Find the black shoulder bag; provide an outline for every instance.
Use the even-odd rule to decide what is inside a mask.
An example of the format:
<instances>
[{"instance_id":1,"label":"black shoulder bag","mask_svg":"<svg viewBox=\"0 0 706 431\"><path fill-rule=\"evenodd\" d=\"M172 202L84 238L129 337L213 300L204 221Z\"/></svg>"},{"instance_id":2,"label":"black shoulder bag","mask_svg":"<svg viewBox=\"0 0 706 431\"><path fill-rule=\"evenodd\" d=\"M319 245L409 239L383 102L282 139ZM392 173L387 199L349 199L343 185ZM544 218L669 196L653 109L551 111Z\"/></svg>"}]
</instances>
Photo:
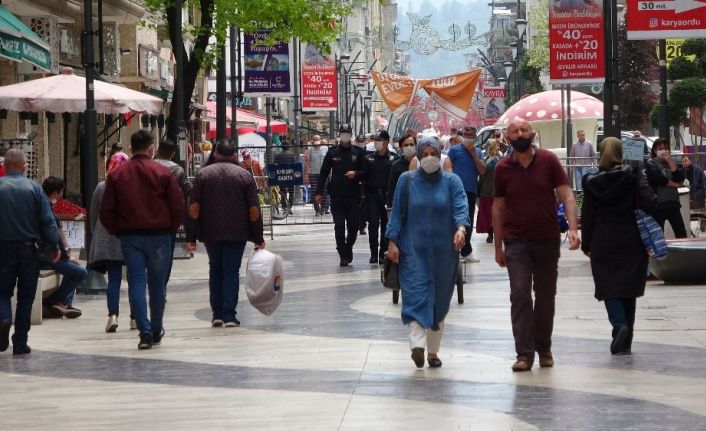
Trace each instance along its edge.
<instances>
[{"instance_id":1,"label":"black shoulder bag","mask_svg":"<svg viewBox=\"0 0 706 431\"><path fill-rule=\"evenodd\" d=\"M391 289L398 290L400 289L398 274L398 264L391 261L388 257L387 252L385 252L384 257L383 264L381 267L381 281L384 287ZM400 232L403 229L406 221L410 188L413 173L410 173L405 184L404 193L404 197L402 205L401 224Z\"/></svg>"}]
</instances>

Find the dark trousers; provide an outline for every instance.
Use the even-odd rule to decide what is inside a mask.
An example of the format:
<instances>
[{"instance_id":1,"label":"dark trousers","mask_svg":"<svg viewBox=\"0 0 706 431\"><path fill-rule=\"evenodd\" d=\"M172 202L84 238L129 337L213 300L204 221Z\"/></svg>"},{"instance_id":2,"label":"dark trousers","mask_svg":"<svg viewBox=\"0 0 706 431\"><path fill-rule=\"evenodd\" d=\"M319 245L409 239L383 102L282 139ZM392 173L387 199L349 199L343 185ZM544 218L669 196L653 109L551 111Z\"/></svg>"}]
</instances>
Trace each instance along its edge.
<instances>
[{"instance_id":1,"label":"dark trousers","mask_svg":"<svg viewBox=\"0 0 706 431\"><path fill-rule=\"evenodd\" d=\"M371 258L382 258L387 248L387 240L385 237L386 227L388 221L386 207L386 197L384 193L372 193L366 193L366 212L368 223L368 236L371 254ZM381 235L378 238L378 229Z\"/></svg>"},{"instance_id":2,"label":"dark trousers","mask_svg":"<svg viewBox=\"0 0 706 431\"><path fill-rule=\"evenodd\" d=\"M62 275L62 280L58 288L50 295L46 299L46 304L55 304L61 302L71 306L73 299L76 288L82 284L87 279L88 275L87 271L84 267L72 262L68 259L63 258L51 265L53 270Z\"/></svg>"},{"instance_id":3,"label":"dark trousers","mask_svg":"<svg viewBox=\"0 0 706 431\"><path fill-rule=\"evenodd\" d=\"M22 241L0 241L0 320L12 320L11 298L14 293L15 287L17 287L17 301L14 332L12 340L14 346L26 345L31 324L31 317L32 305L35 298L40 267L38 253L34 243Z\"/></svg>"},{"instance_id":4,"label":"dark trousers","mask_svg":"<svg viewBox=\"0 0 706 431\"><path fill-rule=\"evenodd\" d=\"M687 234L679 206L670 208L655 209L651 214L653 217L662 228L664 230L665 221L669 221L676 238L686 238Z\"/></svg>"},{"instance_id":5,"label":"dark trousers","mask_svg":"<svg viewBox=\"0 0 706 431\"><path fill-rule=\"evenodd\" d=\"M204 241L209 260L209 279L210 301L212 312L212 319L221 319L225 322L234 322L235 320L239 289L239 271L247 241Z\"/></svg>"},{"instance_id":6,"label":"dark trousers","mask_svg":"<svg viewBox=\"0 0 706 431\"><path fill-rule=\"evenodd\" d=\"M331 209L333 217L337 250L341 257L348 257L349 253L352 253L352 249L357 237L360 220L360 198L357 196L351 196L331 195Z\"/></svg>"},{"instance_id":7,"label":"dark trousers","mask_svg":"<svg viewBox=\"0 0 706 431\"><path fill-rule=\"evenodd\" d=\"M608 299L604 300L605 307L607 311L609 320L613 328L612 333L612 337L616 336L619 330L623 327L628 327L630 330L630 335L629 339L631 342L634 324L636 307L636 298L617 298L613 299ZM630 348L630 343L628 343L626 347Z\"/></svg>"},{"instance_id":8,"label":"dark trousers","mask_svg":"<svg viewBox=\"0 0 706 431\"><path fill-rule=\"evenodd\" d=\"M560 252L560 239L534 240L505 238L505 254L510 283L511 317L517 357L525 357L531 364L533 360L535 351L543 354L551 351L551 339L553 328L553 321L555 310L555 299L558 274L558 263ZM533 305L532 291L534 291L535 300Z\"/></svg>"},{"instance_id":9,"label":"dark trousers","mask_svg":"<svg viewBox=\"0 0 706 431\"><path fill-rule=\"evenodd\" d=\"M477 198L476 193L466 192L468 204L469 212L469 229L466 236L465 243L465 247L470 247L470 243L474 225L476 204L476 200Z\"/></svg>"},{"instance_id":10,"label":"dark trousers","mask_svg":"<svg viewBox=\"0 0 706 431\"><path fill-rule=\"evenodd\" d=\"M328 211L329 207L329 194L324 192L321 204L314 202L314 209L316 213ZM312 186L312 193L315 192L316 186L318 183L320 175L318 174L309 174L309 182Z\"/></svg>"}]
</instances>

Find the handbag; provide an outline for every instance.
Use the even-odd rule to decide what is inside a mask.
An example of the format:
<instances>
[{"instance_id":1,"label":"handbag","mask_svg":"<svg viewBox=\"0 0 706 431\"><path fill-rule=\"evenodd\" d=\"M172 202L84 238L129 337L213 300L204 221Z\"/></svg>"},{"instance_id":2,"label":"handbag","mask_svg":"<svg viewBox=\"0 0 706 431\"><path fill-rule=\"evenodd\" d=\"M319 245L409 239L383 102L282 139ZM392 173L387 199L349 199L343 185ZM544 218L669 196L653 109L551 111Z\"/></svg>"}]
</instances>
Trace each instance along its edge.
<instances>
[{"instance_id":1,"label":"handbag","mask_svg":"<svg viewBox=\"0 0 706 431\"><path fill-rule=\"evenodd\" d=\"M398 273L399 271L397 263L391 261L388 257L388 255L386 251L383 258L383 264L381 267L381 281L384 287L395 290L399 290L400 288ZM403 201L401 220L401 226L404 226L406 219L409 196L409 192L413 173L410 173L405 184L405 197Z\"/></svg>"},{"instance_id":2,"label":"handbag","mask_svg":"<svg viewBox=\"0 0 706 431\"><path fill-rule=\"evenodd\" d=\"M641 209L634 210L637 225L641 239L649 256L657 260L664 259L668 253L668 246L662 229L655 220Z\"/></svg>"}]
</instances>

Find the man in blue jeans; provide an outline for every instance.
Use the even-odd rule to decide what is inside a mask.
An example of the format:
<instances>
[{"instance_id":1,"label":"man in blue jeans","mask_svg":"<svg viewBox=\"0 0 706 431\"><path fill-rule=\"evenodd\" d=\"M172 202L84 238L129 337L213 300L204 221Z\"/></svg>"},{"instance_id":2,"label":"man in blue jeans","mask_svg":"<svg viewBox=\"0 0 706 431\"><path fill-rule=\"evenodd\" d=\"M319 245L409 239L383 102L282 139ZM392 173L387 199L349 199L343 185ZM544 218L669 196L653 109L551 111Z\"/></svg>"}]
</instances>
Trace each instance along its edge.
<instances>
[{"instance_id":1,"label":"man in blue jeans","mask_svg":"<svg viewBox=\"0 0 706 431\"><path fill-rule=\"evenodd\" d=\"M215 163L201 169L196 176L190 198L189 219L187 225L187 250L196 251L196 238L204 242L209 260L209 280L210 304L212 311L212 327L238 327L241 323L236 317L239 287L239 271L247 240L254 242L257 248L264 248L263 229L255 180L249 172L236 164L236 153L234 143L221 141L216 145L214 154Z\"/></svg>"},{"instance_id":2,"label":"man in blue jeans","mask_svg":"<svg viewBox=\"0 0 706 431\"><path fill-rule=\"evenodd\" d=\"M131 160L112 171L107 178L100 214L101 221L108 232L119 237L123 256L127 269L130 305L140 333L139 350L151 349L153 345L159 345L164 335L163 320L167 274L170 265L172 242L171 238L183 221L184 200L176 180L169 169L152 160L154 153L154 137L149 131L139 130L131 136ZM149 316L145 294L149 289Z\"/></svg>"},{"instance_id":3,"label":"man in blue jeans","mask_svg":"<svg viewBox=\"0 0 706 431\"><path fill-rule=\"evenodd\" d=\"M74 320L82 315L81 311L73 306L73 299L76 288L88 277L87 270L80 265L78 260L70 256L66 247L65 236L59 218L55 215L56 223L59 234L59 246L61 253L60 259L56 262L47 261L46 256L42 256L40 263L43 269L50 268L62 276L60 286L43 301L43 307L51 314L56 317L65 317ZM63 194L64 186L64 180L50 175L42 182L42 189L53 206Z\"/></svg>"},{"instance_id":4,"label":"man in blue jeans","mask_svg":"<svg viewBox=\"0 0 706 431\"><path fill-rule=\"evenodd\" d=\"M0 353L9 348L9 334L12 323L11 299L17 286L17 304L15 320L15 331L12 337L14 355L30 354L31 350L27 343L31 322L31 311L36 292L39 270L39 258L36 245L41 242L50 253L52 262L59 260L58 235L55 221L48 201L39 185L24 177L26 166L26 160L23 152L18 149L9 149L5 155L5 163L6 175L0 178L0 252Z\"/></svg>"}]
</instances>

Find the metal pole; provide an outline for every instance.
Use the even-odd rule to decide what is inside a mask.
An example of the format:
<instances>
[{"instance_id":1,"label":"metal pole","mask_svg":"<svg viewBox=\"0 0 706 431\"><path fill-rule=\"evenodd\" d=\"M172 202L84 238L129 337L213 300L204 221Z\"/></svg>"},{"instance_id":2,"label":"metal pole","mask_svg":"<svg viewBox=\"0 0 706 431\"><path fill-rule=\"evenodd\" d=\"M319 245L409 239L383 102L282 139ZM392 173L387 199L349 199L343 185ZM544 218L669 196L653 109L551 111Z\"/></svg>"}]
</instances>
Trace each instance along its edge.
<instances>
[{"instance_id":1,"label":"metal pole","mask_svg":"<svg viewBox=\"0 0 706 431\"><path fill-rule=\"evenodd\" d=\"M605 77L603 91L603 117L604 123L603 127L604 133L604 137L615 136L613 126L613 108L612 79L612 40L613 34L612 30L613 24L610 19L611 15L611 6L612 0L603 0L603 11L605 23L604 30L605 43L606 47L605 52Z\"/></svg>"},{"instance_id":2,"label":"metal pole","mask_svg":"<svg viewBox=\"0 0 706 431\"><path fill-rule=\"evenodd\" d=\"M103 0L97 0L98 25L99 31L98 29L99 59L99 74L103 75L105 72L104 40L103 25Z\"/></svg>"},{"instance_id":3,"label":"metal pole","mask_svg":"<svg viewBox=\"0 0 706 431\"><path fill-rule=\"evenodd\" d=\"M272 150L273 150L272 145L272 135L271 118L272 114L271 109L272 98L266 96L266 148L265 163L272 163L273 159Z\"/></svg>"},{"instance_id":4,"label":"metal pole","mask_svg":"<svg viewBox=\"0 0 706 431\"><path fill-rule=\"evenodd\" d=\"M293 151L297 160L299 159L300 153L299 119L300 107L299 81L300 79L299 73L300 69L300 43L298 39L294 37L293 44L293 91L293 111L294 117L293 121L294 131L294 136L292 144L293 146Z\"/></svg>"},{"instance_id":5,"label":"metal pole","mask_svg":"<svg viewBox=\"0 0 706 431\"><path fill-rule=\"evenodd\" d=\"M612 53L611 61L612 65L612 88L613 98L612 96L613 105L612 109L613 115L613 136L619 138L621 137L621 124L619 112L619 104L620 94L619 87L618 58L618 14L617 16L618 6L617 1L611 1L611 15L610 19L612 36L611 35Z\"/></svg>"},{"instance_id":6,"label":"metal pole","mask_svg":"<svg viewBox=\"0 0 706 431\"><path fill-rule=\"evenodd\" d=\"M85 133L82 141L81 154L81 168L83 204L90 212L92 196L98 182L97 155L97 129L96 125L97 115L95 108L94 85L94 47L93 40L94 34L93 23L92 0L84 0L84 62L86 89L86 109L84 115L84 129ZM90 229L86 229L84 248L88 251L90 247L92 236Z\"/></svg>"},{"instance_id":7,"label":"metal pole","mask_svg":"<svg viewBox=\"0 0 706 431\"><path fill-rule=\"evenodd\" d=\"M216 136L218 141L226 139L226 74L225 51L225 46L220 46L220 56L218 60L217 78L216 87Z\"/></svg>"},{"instance_id":8,"label":"metal pole","mask_svg":"<svg viewBox=\"0 0 706 431\"><path fill-rule=\"evenodd\" d=\"M170 123L176 126L176 130L172 130L170 134L176 137L180 137L185 126L184 121L185 110L184 95L184 51L182 31L182 4L183 0L174 0L174 21L171 25L175 40L179 42L178 46L174 46L173 49L175 55L176 71L177 78L176 78L170 110L170 116L175 116L175 120ZM187 155L188 153L184 147L185 142L178 142L179 150L176 155L177 160L181 161L182 152ZM185 169L188 160L183 160Z\"/></svg>"},{"instance_id":9,"label":"metal pole","mask_svg":"<svg viewBox=\"0 0 706 431\"><path fill-rule=\"evenodd\" d=\"M329 138L330 140L334 139L335 135L334 132L335 112L330 110L329 115Z\"/></svg>"},{"instance_id":10,"label":"metal pole","mask_svg":"<svg viewBox=\"0 0 706 431\"><path fill-rule=\"evenodd\" d=\"M660 93L660 102L658 115L659 137L665 139L669 140L669 126L667 116L667 81L666 58L666 39L660 39L658 43L659 51L659 71Z\"/></svg>"},{"instance_id":11,"label":"metal pole","mask_svg":"<svg viewBox=\"0 0 706 431\"><path fill-rule=\"evenodd\" d=\"M572 125L571 108L571 86L567 84L567 90L566 94L567 102L567 112L566 135L566 140L567 156L570 154L571 150L573 135Z\"/></svg>"},{"instance_id":12,"label":"metal pole","mask_svg":"<svg viewBox=\"0 0 706 431\"><path fill-rule=\"evenodd\" d=\"M237 81L238 79L236 67L236 46L237 42L236 37L236 27L230 27L229 32L229 50L230 62L229 66L230 78L230 89L231 111L231 138L236 148L236 152L238 149L237 113L238 97L236 89Z\"/></svg>"}]
</instances>

